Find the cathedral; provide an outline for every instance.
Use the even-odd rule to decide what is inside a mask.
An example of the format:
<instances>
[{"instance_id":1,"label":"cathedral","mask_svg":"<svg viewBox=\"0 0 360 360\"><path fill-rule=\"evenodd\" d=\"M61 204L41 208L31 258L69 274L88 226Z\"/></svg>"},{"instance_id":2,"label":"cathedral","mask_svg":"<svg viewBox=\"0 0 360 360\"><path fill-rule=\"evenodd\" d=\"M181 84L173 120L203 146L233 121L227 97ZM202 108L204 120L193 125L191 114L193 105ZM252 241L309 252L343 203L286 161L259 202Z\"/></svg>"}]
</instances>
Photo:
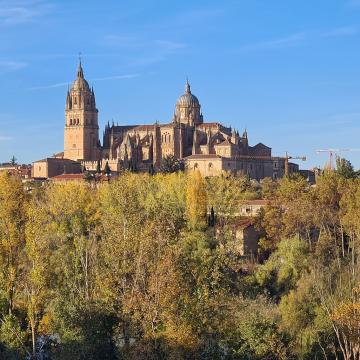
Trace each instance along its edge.
<instances>
[{"instance_id":1,"label":"cathedral","mask_svg":"<svg viewBox=\"0 0 360 360\"><path fill-rule=\"evenodd\" d=\"M186 81L184 94L179 97L176 103L174 114L170 122L163 124L158 123L142 125L118 125L107 123L104 130L101 143L99 137L98 114L94 90L89 85L85 78L83 68L80 60L77 71L76 78L66 96L64 140L64 151L51 157L34 163L34 177L45 178L57 172L62 173L64 167L73 169L78 164L89 171L96 171L100 165L103 169L107 163L112 172L118 173L125 169L140 171L159 170L163 158L170 155L184 161L186 171L198 170L205 176L219 175L225 172L229 172L240 175L248 174L251 178L259 180L265 177L277 178L284 175L285 163L285 158L273 157L270 148L261 143L250 146L248 140L248 135L246 130L240 135L237 130L225 126L218 122L205 122L198 98L192 93L190 83ZM290 171L297 171L295 164L290 164ZM50 171L51 165L59 170Z\"/></svg>"}]
</instances>

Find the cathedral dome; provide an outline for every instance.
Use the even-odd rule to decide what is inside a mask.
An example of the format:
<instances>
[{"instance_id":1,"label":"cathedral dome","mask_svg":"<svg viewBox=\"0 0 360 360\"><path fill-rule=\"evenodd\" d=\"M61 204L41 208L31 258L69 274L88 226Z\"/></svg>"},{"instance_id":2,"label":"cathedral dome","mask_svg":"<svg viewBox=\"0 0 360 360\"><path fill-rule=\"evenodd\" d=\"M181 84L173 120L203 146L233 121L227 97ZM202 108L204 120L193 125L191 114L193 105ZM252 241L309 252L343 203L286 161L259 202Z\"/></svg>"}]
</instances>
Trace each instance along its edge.
<instances>
[{"instance_id":1,"label":"cathedral dome","mask_svg":"<svg viewBox=\"0 0 360 360\"><path fill-rule=\"evenodd\" d=\"M190 86L189 82L186 80L185 93L179 97L176 103L175 112L173 122L186 124L192 126L203 122L203 117L201 113L201 107L199 101L197 97L191 93Z\"/></svg>"},{"instance_id":2,"label":"cathedral dome","mask_svg":"<svg viewBox=\"0 0 360 360\"><path fill-rule=\"evenodd\" d=\"M72 90L85 90L90 91L90 87L87 81L85 80L81 62L80 60L77 72L77 77L72 86Z\"/></svg>"},{"instance_id":3,"label":"cathedral dome","mask_svg":"<svg viewBox=\"0 0 360 360\"><path fill-rule=\"evenodd\" d=\"M90 91L90 87L87 81L83 78L77 78L74 82L72 86L72 89L75 90L86 90Z\"/></svg>"},{"instance_id":4,"label":"cathedral dome","mask_svg":"<svg viewBox=\"0 0 360 360\"><path fill-rule=\"evenodd\" d=\"M189 81L186 82L185 93L179 97L177 101L176 106L185 107L198 108L201 106L197 97L191 93Z\"/></svg>"}]
</instances>

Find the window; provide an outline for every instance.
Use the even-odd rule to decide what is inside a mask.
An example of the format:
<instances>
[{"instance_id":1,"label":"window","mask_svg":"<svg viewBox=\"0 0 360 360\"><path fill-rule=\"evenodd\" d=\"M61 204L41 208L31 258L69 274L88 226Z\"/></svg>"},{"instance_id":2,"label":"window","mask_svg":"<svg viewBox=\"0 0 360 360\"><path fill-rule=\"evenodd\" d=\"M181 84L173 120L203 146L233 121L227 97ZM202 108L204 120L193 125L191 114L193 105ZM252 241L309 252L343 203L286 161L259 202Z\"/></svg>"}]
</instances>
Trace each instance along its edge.
<instances>
[{"instance_id":1,"label":"window","mask_svg":"<svg viewBox=\"0 0 360 360\"><path fill-rule=\"evenodd\" d=\"M198 164L196 162L194 165L194 170L198 168Z\"/></svg>"},{"instance_id":2,"label":"window","mask_svg":"<svg viewBox=\"0 0 360 360\"><path fill-rule=\"evenodd\" d=\"M208 165L209 170L211 170L213 166L212 162L211 164L210 162Z\"/></svg>"},{"instance_id":3,"label":"window","mask_svg":"<svg viewBox=\"0 0 360 360\"><path fill-rule=\"evenodd\" d=\"M73 144L73 148L76 148L76 144Z\"/></svg>"},{"instance_id":4,"label":"window","mask_svg":"<svg viewBox=\"0 0 360 360\"><path fill-rule=\"evenodd\" d=\"M75 95L74 100L74 104L77 104L77 97Z\"/></svg>"}]
</instances>

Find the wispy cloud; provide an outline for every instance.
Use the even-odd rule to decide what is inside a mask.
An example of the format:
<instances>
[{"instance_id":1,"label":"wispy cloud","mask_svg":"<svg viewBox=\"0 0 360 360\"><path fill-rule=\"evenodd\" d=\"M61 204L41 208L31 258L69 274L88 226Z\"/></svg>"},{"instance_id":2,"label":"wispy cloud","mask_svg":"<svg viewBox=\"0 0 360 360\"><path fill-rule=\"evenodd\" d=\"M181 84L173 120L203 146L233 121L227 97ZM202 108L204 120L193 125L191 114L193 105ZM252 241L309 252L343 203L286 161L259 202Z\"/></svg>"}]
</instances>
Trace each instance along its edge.
<instances>
[{"instance_id":1,"label":"wispy cloud","mask_svg":"<svg viewBox=\"0 0 360 360\"><path fill-rule=\"evenodd\" d=\"M33 21L49 12L52 7L50 4L40 0L4 0L0 2L0 25L7 26L16 25Z\"/></svg>"},{"instance_id":2,"label":"wispy cloud","mask_svg":"<svg viewBox=\"0 0 360 360\"><path fill-rule=\"evenodd\" d=\"M327 30L307 31L300 32L292 34L288 36L277 38L255 43L250 44L246 44L240 47L240 51L245 52L249 52L261 50L272 49L276 49L300 45L315 39L343 37L353 36L359 33L359 29L355 26L345 26L343 27L339 27Z\"/></svg>"},{"instance_id":3,"label":"wispy cloud","mask_svg":"<svg viewBox=\"0 0 360 360\"><path fill-rule=\"evenodd\" d=\"M185 48L187 45L184 43L165 39L161 39L151 40L147 39L142 35L128 35L108 34L103 37L101 41L104 45L115 47L121 47L141 49L153 49L167 51L173 51Z\"/></svg>"},{"instance_id":4,"label":"wispy cloud","mask_svg":"<svg viewBox=\"0 0 360 360\"><path fill-rule=\"evenodd\" d=\"M13 61L0 61L0 71L15 71L26 67L29 65L25 62Z\"/></svg>"},{"instance_id":5,"label":"wispy cloud","mask_svg":"<svg viewBox=\"0 0 360 360\"><path fill-rule=\"evenodd\" d=\"M356 7L360 6L360 0L350 0L349 3L350 6Z\"/></svg>"},{"instance_id":6,"label":"wispy cloud","mask_svg":"<svg viewBox=\"0 0 360 360\"><path fill-rule=\"evenodd\" d=\"M192 24L207 21L211 21L224 15L226 11L222 8L219 7L215 8L202 8L190 10L176 15L175 18L171 19L170 26L173 26L175 23L178 27L180 25L184 25L188 26L188 24Z\"/></svg>"},{"instance_id":7,"label":"wispy cloud","mask_svg":"<svg viewBox=\"0 0 360 360\"><path fill-rule=\"evenodd\" d=\"M90 82L97 81L101 81L118 80L135 78L141 75L139 74L125 74L123 75L116 75L104 77L96 78L89 79ZM64 82L51 84L47 85L36 86L28 88L28 90L39 90L50 89L68 86L73 82L71 81L67 81L69 82Z\"/></svg>"},{"instance_id":8,"label":"wispy cloud","mask_svg":"<svg viewBox=\"0 0 360 360\"><path fill-rule=\"evenodd\" d=\"M340 113L331 115L327 121L335 125L354 124L358 124L360 120L360 112L349 112L347 113Z\"/></svg>"},{"instance_id":9,"label":"wispy cloud","mask_svg":"<svg viewBox=\"0 0 360 360\"><path fill-rule=\"evenodd\" d=\"M100 42L105 46L117 49L120 48L126 48L128 53L133 59L128 64L132 66L143 66L161 62L165 60L168 57L186 48L187 43L166 39L148 39L146 35L142 34L119 35L115 34L109 34L100 39Z\"/></svg>"},{"instance_id":10,"label":"wispy cloud","mask_svg":"<svg viewBox=\"0 0 360 360\"><path fill-rule=\"evenodd\" d=\"M331 29L332 30L322 32L321 35L323 37L337 37L352 36L358 33L358 28L354 26L344 26L346 27L342 27Z\"/></svg>"},{"instance_id":11,"label":"wispy cloud","mask_svg":"<svg viewBox=\"0 0 360 360\"><path fill-rule=\"evenodd\" d=\"M37 86L28 88L28 90L36 90L49 89L62 87L66 86L70 84L70 82L61 82L63 83L48 84L50 85Z\"/></svg>"},{"instance_id":12,"label":"wispy cloud","mask_svg":"<svg viewBox=\"0 0 360 360\"><path fill-rule=\"evenodd\" d=\"M0 135L0 141L9 141L13 139L11 136L8 136Z\"/></svg>"},{"instance_id":13,"label":"wispy cloud","mask_svg":"<svg viewBox=\"0 0 360 360\"><path fill-rule=\"evenodd\" d=\"M137 37L133 35L127 35L111 34L107 34L109 35L105 35L102 39L102 42L106 45L120 47L136 47L139 45L139 41Z\"/></svg>"},{"instance_id":14,"label":"wispy cloud","mask_svg":"<svg viewBox=\"0 0 360 360\"><path fill-rule=\"evenodd\" d=\"M99 78L95 78L89 80L91 81L100 81L115 80L128 79L135 78L140 76L140 74L126 74L124 75L117 75L105 77Z\"/></svg>"},{"instance_id":15,"label":"wispy cloud","mask_svg":"<svg viewBox=\"0 0 360 360\"><path fill-rule=\"evenodd\" d=\"M241 51L248 52L259 50L268 49L281 48L296 45L300 43L305 40L306 34L305 32L300 32L302 33L297 33L284 37L273 39L266 41L249 44L243 45L240 49Z\"/></svg>"},{"instance_id":16,"label":"wispy cloud","mask_svg":"<svg viewBox=\"0 0 360 360\"><path fill-rule=\"evenodd\" d=\"M155 40L154 43L156 45L164 50L169 51L174 51L180 49L186 48L188 46L184 43L176 42L175 41L161 40Z\"/></svg>"}]
</instances>

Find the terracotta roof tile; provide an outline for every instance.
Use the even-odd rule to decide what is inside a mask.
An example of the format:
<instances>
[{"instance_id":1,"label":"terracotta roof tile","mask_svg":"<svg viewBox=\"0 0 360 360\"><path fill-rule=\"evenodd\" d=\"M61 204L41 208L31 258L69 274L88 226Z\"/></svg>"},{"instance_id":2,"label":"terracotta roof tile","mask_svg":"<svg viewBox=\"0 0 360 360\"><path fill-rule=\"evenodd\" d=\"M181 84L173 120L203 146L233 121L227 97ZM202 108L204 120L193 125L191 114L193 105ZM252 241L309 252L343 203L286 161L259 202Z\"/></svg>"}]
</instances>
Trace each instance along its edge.
<instances>
[{"instance_id":1,"label":"terracotta roof tile","mask_svg":"<svg viewBox=\"0 0 360 360\"><path fill-rule=\"evenodd\" d=\"M84 175L82 174L62 174L50 178L50 180L55 181L59 181L76 180L84 180Z\"/></svg>"},{"instance_id":2,"label":"terracotta roof tile","mask_svg":"<svg viewBox=\"0 0 360 360\"><path fill-rule=\"evenodd\" d=\"M217 159L217 158L221 159L221 156L214 154L194 154L192 155L191 155L185 158L186 159L195 159L210 158Z\"/></svg>"}]
</instances>

